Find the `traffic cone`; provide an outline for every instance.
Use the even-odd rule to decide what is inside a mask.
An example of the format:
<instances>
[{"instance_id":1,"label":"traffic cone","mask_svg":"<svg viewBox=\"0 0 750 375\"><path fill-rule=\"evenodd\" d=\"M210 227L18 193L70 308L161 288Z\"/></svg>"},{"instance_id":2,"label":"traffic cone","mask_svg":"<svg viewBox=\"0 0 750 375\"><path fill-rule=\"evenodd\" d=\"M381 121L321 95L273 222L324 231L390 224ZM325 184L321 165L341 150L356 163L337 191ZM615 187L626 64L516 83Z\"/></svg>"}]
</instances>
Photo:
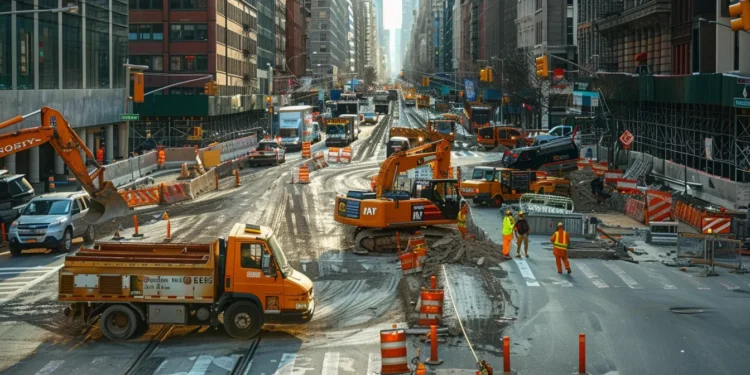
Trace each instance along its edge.
<instances>
[{"instance_id":1,"label":"traffic cone","mask_svg":"<svg viewBox=\"0 0 750 375\"><path fill-rule=\"evenodd\" d=\"M171 222L167 213L168 212L164 212L162 219L167 221L166 232L166 237L164 241L166 242L170 242L172 238L171 237Z\"/></svg>"},{"instance_id":2,"label":"traffic cone","mask_svg":"<svg viewBox=\"0 0 750 375\"><path fill-rule=\"evenodd\" d=\"M48 192L52 193L55 192L56 189L53 176L49 176L48 179Z\"/></svg>"}]
</instances>

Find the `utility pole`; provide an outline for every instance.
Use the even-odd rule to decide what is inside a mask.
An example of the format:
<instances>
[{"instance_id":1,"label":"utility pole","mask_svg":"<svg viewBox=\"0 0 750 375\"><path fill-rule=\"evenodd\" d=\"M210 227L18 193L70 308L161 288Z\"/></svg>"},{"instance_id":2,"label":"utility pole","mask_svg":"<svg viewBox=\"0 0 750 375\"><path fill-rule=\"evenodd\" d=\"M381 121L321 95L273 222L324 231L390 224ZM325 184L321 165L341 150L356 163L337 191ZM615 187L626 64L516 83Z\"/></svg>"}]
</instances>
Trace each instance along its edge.
<instances>
[{"instance_id":1,"label":"utility pole","mask_svg":"<svg viewBox=\"0 0 750 375\"><path fill-rule=\"evenodd\" d=\"M272 104L273 99L272 94L273 86L274 72L272 67L270 63L267 63L268 73L267 75L268 79L268 94L271 99L271 104L268 115L269 115L268 129L268 134L273 134L273 102Z\"/></svg>"}]
</instances>

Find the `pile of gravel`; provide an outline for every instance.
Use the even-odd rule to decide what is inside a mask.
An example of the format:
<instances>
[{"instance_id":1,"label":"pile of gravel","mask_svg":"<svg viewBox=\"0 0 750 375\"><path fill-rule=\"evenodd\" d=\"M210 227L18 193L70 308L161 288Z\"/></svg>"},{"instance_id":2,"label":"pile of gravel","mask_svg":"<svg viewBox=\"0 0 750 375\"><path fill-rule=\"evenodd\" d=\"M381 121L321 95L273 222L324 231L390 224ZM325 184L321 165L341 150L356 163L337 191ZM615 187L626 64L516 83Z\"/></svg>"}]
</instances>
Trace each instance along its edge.
<instances>
[{"instance_id":1,"label":"pile of gravel","mask_svg":"<svg viewBox=\"0 0 750 375\"><path fill-rule=\"evenodd\" d=\"M429 248L427 252L427 257L425 261L425 267L437 266L447 263L461 264L487 268L496 266L503 261L502 256L502 246L496 244L490 241L468 240L462 239L460 233L456 233L447 235L433 243Z\"/></svg>"},{"instance_id":2,"label":"pile of gravel","mask_svg":"<svg viewBox=\"0 0 750 375\"><path fill-rule=\"evenodd\" d=\"M597 178L596 174L590 169L583 170L576 170L569 173L568 178L570 182L571 198L573 199L575 206L575 211L586 213L610 213L614 212L610 206L604 203L598 204L593 194L592 196L590 182L595 178Z\"/></svg>"}]
</instances>

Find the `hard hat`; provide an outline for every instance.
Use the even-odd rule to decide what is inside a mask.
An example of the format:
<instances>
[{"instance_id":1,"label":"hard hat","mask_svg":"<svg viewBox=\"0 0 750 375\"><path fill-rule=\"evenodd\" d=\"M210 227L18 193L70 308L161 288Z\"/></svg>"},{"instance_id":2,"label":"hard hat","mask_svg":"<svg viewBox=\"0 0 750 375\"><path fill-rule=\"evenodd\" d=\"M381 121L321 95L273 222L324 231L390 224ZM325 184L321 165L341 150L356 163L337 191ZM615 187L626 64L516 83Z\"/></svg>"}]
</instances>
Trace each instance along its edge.
<instances>
[{"instance_id":1,"label":"hard hat","mask_svg":"<svg viewBox=\"0 0 750 375\"><path fill-rule=\"evenodd\" d=\"M518 215L521 216L525 215L524 214L524 212L523 211L519 211Z\"/></svg>"},{"instance_id":2,"label":"hard hat","mask_svg":"<svg viewBox=\"0 0 750 375\"><path fill-rule=\"evenodd\" d=\"M511 215L511 210L507 210L506 213L506 215Z\"/></svg>"},{"instance_id":3,"label":"hard hat","mask_svg":"<svg viewBox=\"0 0 750 375\"><path fill-rule=\"evenodd\" d=\"M557 227L563 227L563 223L562 222L558 222Z\"/></svg>"}]
</instances>

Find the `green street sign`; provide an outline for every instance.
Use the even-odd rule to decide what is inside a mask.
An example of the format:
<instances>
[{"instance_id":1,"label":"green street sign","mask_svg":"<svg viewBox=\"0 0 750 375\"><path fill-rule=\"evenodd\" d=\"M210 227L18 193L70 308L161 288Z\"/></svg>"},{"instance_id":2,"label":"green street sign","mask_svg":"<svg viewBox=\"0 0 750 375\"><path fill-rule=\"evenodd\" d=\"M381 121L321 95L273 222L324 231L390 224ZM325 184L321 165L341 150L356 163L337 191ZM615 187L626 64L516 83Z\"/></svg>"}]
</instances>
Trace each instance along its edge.
<instances>
[{"instance_id":1,"label":"green street sign","mask_svg":"<svg viewBox=\"0 0 750 375\"><path fill-rule=\"evenodd\" d=\"M126 114L121 114L120 117L121 121L135 121L139 120L139 114L135 113L130 113Z\"/></svg>"},{"instance_id":2,"label":"green street sign","mask_svg":"<svg viewBox=\"0 0 750 375\"><path fill-rule=\"evenodd\" d=\"M734 98L734 107L739 108L750 108L750 98Z\"/></svg>"}]
</instances>

